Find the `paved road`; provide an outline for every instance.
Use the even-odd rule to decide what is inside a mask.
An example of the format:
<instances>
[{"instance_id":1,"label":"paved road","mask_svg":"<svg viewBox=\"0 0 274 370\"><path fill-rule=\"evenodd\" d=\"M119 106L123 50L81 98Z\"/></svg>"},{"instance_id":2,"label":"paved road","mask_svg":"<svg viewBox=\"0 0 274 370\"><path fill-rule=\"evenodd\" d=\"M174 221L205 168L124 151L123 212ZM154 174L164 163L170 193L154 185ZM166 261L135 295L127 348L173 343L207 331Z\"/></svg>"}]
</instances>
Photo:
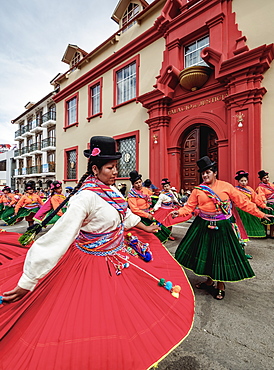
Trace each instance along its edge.
<instances>
[{"instance_id":1,"label":"paved road","mask_svg":"<svg viewBox=\"0 0 274 370\"><path fill-rule=\"evenodd\" d=\"M196 311L194 323L192 330L187 338L159 364L158 370L269 370L274 369L274 347L273 343L274 331L273 309L274 305L273 293L274 289L274 239L253 239L246 248L246 252L254 256L250 263L257 276L253 279L235 283L226 283L226 295L224 301L217 301L208 293L194 288L196 303ZM173 234L177 240L165 244L173 255L177 246L187 230L189 223L185 223L173 227ZM0 225L0 227L11 231L24 232L27 226L27 222L23 221L18 224L10 227ZM190 271L186 271L192 286L202 279Z\"/></svg>"}]
</instances>

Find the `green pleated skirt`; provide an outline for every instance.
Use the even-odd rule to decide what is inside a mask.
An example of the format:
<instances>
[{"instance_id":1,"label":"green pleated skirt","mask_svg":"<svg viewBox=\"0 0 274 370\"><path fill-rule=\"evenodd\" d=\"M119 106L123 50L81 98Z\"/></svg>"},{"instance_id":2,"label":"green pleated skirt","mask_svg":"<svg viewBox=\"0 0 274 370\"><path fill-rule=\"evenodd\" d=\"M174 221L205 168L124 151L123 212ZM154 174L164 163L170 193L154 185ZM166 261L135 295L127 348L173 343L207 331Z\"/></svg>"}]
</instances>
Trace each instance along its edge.
<instances>
[{"instance_id":1,"label":"green pleated skirt","mask_svg":"<svg viewBox=\"0 0 274 370\"><path fill-rule=\"evenodd\" d=\"M244 249L242 248L229 220L217 221L218 230L208 228L209 222L197 216L176 250L175 257L180 264L189 269L198 275L210 277L213 280L227 282L233 282L248 279L254 277L255 275L245 255Z\"/></svg>"},{"instance_id":2,"label":"green pleated skirt","mask_svg":"<svg viewBox=\"0 0 274 370\"><path fill-rule=\"evenodd\" d=\"M55 224L57 221L61 216L60 216L57 214L47 223L48 225ZM64 208L62 208L63 213L65 213L67 209L66 207ZM46 217L50 216L48 215L54 211L50 211L46 216Z\"/></svg>"},{"instance_id":3,"label":"green pleated skirt","mask_svg":"<svg viewBox=\"0 0 274 370\"><path fill-rule=\"evenodd\" d=\"M4 210L4 206L3 203L0 203L0 218Z\"/></svg>"},{"instance_id":4,"label":"green pleated skirt","mask_svg":"<svg viewBox=\"0 0 274 370\"><path fill-rule=\"evenodd\" d=\"M39 207L38 207L31 209L27 209L23 207L21 208L20 208L17 214L18 215L13 215L9 218L4 221L9 225L11 225L15 224L18 219L23 218L28 216L32 213L34 214L39 211Z\"/></svg>"},{"instance_id":5,"label":"green pleated skirt","mask_svg":"<svg viewBox=\"0 0 274 370\"><path fill-rule=\"evenodd\" d=\"M160 224L160 229L156 234L155 232L155 236L157 236L159 240L163 243L168 240L169 237L171 233L171 230L164 226L165 225ZM154 220L148 220L150 219L146 218L141 217L141 222L147 226L149 226L155 222L158 222Z\"/></svg>"},{"instance_id":6,"label":"green pleated skirt","mask_svg":"<svg viewBox=\"0 0 274 370\"><path fill-rule=\"evenodd\" d=\"M248 237L254 237L258 238L267 236L266 235L266 231L264 226L261 221L261 219L246 212L238 208L237 209L237 210L242 221L245 229L247 233Z\"/></svg>"},{"instance_id":7,"label":"green pleated skirt","mask_svg":"<svg viewBox=\"0 0 274 370\"><path fill-rule=\"evenodd\" d=\"M274 203L267 203L267 206L272 208L271 210L267 210L267 209L260 208L260 210L266 214L274 215ZM265 225L273 225L274 223L274 218L271 218L270 221L266 220L267 219L262 219L261 223L262 222Z\"/></svg>"},{"instance_id":8,"label":"green pleated skirt","mask_svg":"<svg viewBox=\"0 0 274 370\"><path fill-rule=\"evenodd\" d=\"M11 207L7 206L1 213L1 218L4 222L8 223L7 222L14 214L14 207Z\"/></svg>"}]
</instances>

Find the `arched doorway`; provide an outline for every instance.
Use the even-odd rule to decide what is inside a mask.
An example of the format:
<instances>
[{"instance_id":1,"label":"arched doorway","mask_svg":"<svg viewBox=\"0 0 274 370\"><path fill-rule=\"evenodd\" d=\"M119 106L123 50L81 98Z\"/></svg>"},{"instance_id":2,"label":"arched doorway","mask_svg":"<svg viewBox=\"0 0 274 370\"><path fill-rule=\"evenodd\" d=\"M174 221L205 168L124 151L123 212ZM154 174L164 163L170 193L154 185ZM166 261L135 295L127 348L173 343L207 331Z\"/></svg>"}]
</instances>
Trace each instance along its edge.
<instances>
[{"instance_id":1,"label":"arched doorway","mask_svg":"<svg viewBox=\"0 0 274 370\"><path fill-rule=\"evenodd\" d=\"M192 190L194 186L201 182L200 174L197 172L197 168L196 161L203 156L208 155L210 159L218 164L218 154L217 137L216 132L209 127L201 124L202 125L196 125L187 130L183 135L182 139L181 172L181 187L185 190Z\"/></svg>"}]
</instances>

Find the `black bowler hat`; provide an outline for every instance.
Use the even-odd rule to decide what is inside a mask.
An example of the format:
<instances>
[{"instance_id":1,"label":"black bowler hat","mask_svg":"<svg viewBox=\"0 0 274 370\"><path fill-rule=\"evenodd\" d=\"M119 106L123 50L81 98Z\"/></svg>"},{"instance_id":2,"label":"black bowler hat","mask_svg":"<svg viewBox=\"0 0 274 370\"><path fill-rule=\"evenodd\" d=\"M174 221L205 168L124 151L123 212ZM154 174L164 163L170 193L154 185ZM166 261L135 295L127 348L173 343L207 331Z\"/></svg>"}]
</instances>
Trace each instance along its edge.
<instances>
[{"instance_id":1,"label":"black bowler hat","mask_svg":"<svg viewBox=\"0 0 274 370\"><path fill-rule=\"evenodd\" d=\"M29 182L25 184L25 191L30 190L34 190L35 188L33 183L31 182Z\"/></svg>"},{"instance_id":2,"label":"black bowler hat","mask_svg":"<svg viewBox=\"0 0 274 370\"><path fill-rule=\"evenodd\" d=\"M84 150L84 154L87 158L109 160L113 160L120 159L122 155L121 153L117 152L116 151L116 144L115 140L111 137L101 136L95 136L90 139L90 148L86 150Z\"/></svg>"},{"instance_id":3,"label":"black bowler hat","mask_svg":"<svg viewBox=\"0 0 274 370\"><path fill-rule=\"evenodd\" d=\"M242 170L238 171L236 173L235 179L239 181L241 178L246 177L248 180L248 177L249 173Z\"/></svg>"},{"instance_id":4,"label":"black bowler hat","mask_svg":"<svg viewBox=\"0 0 274 370\"><path fill-rule=\"evenodd\" d=\"M161 186L162 184L163 186L167 184L170 184L170 180L169 182L168 178L163 178L161 182Z\"/></svg>"},{"instance_id":5,"label":"black bowler hat","mask_svg":"<svg viewBox=\"0 0 274 370\"><path fill-rule=\"evenodd\" d=\"M258 177L261 179L269 174L270 173L263 171L265 170L262 170L258 172L259 177L258 175Z\"/></svg>"},{"instance_id":6,"label":"black bowler hat","mask_svg":"<svg viewBox=\"0 0 274 370\"><path fill-rule=\"evenodd\" d=\"M3 186L5 187L1 190L6 191L8 191L10 193L11 192L11 188L8 186Z\"/></svg>"},{"instance_id":7,"label":"black bowler hat","mask_svg":"<svg viewBox=\"0 0 274 370\"><path fill-rule=\"evenodd\" d=\"M137 181L142 178L142 175L137 172L139 171L134 170L130 172L130 175L129 173L131 183L133 184Z\"/></svg>"},{"instance_id":8,"label":"black bowler hat","mask_svg":"<svg viewBox=\"0 0 274 370\"><path fill-rule=\"evenodd\" d=\"M200 173L210 168L216 164L215 162L211 162L210 158L207 156L205 156L201 158L196 162L198 166L199 167L198 172L201 172Z\"/></svg>"}]
</instances>

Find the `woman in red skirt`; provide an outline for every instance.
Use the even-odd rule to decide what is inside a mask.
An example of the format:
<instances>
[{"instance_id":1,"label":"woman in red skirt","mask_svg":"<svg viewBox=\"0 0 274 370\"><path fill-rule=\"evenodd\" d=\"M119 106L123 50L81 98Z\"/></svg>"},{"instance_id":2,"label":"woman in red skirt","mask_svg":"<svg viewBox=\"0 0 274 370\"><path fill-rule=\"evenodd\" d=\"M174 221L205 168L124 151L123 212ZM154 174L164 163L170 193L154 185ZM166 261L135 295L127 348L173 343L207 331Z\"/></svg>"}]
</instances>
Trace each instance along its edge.
<instances>
[{"instance_id":1,"label":"woman in red skirt","mask_svg":"<svg viewBox=\"0 0 274 370\"><path fill-rule=\"evenodd\" d=\"M140 217L130 211L123 197L113 185L117 174L117 161L122 155L116 152L114 138L97 136L90 139L90 149L83 152L89 159L87 171L78 184L79 190L70 200L67 211L48 232L37 240L28 251L22 272L22 257L14 259L12 264L0 269L0 291L2 295L0 314L1 363L2 369L55 370L86 369L109 370L148 369L162 359L187 336L193 324L194 308L193 292L183 270L154 234L158 229L157 225L146 226L140 222Z\"/></svg>"}]
</instances>

